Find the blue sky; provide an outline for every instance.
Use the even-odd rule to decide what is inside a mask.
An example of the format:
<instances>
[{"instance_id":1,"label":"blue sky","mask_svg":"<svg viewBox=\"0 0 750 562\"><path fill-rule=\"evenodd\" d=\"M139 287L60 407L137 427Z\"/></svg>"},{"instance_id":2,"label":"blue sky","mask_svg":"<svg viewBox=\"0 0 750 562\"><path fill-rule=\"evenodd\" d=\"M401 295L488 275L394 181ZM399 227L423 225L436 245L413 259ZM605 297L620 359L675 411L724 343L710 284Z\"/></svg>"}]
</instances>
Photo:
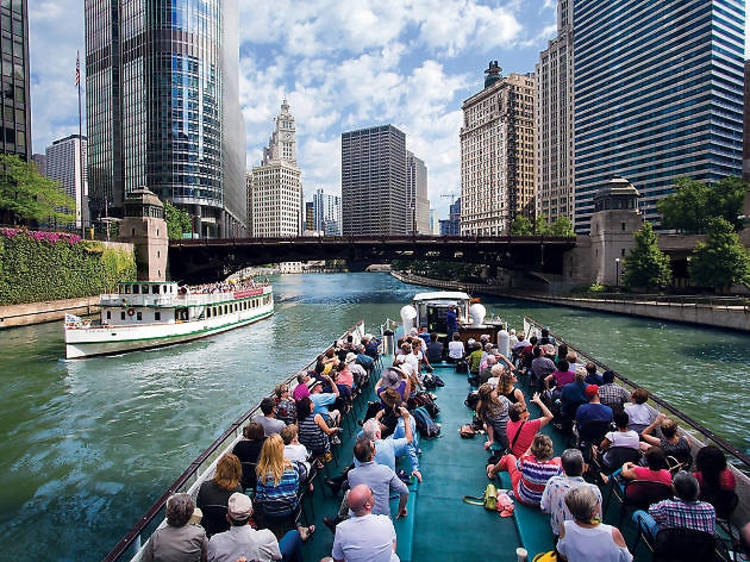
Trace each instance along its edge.
<instances>
[{"instance_id":1,"label":"blue sky","mask_svg":"<svg viewBox=\"0 0 750 562\"><path fill-rule=\"evenodd\" d=\"M441 216L447 215L448 199L439 196L459 190L459 135L462 101L480 89L488 60L498 60L505 72L532 72L539 52L555 34L555 0L273 0L240 0L240 94L246 125L248 167L257 163L273 126L272 120L284 96L288 98L298 129L298 155L306 198L319 186L332 193L340 193L340 133L346 130L391 122L407 134L407 148L426 161L429 175L429 197ZM33 150L40 153L53 140L78 131L77 100L73 77L77 49L83 50L83 0L29 0L31 53Z\"/></svg>"}]
</instances>

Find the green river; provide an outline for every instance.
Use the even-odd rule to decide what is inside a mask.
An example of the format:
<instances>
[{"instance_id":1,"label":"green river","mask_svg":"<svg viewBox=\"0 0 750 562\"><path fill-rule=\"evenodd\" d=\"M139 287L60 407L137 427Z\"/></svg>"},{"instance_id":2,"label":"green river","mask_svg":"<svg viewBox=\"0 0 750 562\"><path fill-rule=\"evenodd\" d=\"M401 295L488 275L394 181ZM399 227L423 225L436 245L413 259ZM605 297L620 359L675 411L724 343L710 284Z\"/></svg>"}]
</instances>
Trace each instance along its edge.
<instances>
[{"instance_id":1,"label":"green river","mask_svg":"<svg viewBox=\"0 0 750 562\"><path fill-rule=\"evenodd\" d=\"M399 309L419 290L382 273L320 275L290 275L273 278L276 297L276 315L255 325L194 343L112 357L63 361L62 326L58 323L0 331L0 361L3 392L0 398L0 425L4 435L0 448L0 559L96 560L102 558L166 488L227 426L283 378L303 366L336 337L362 317L373 334L386 317L399 320ZM551 326L557 333L654 392L745 451L750 448L750 389L744 387L750 367L750 338L738 333L485 297L484 304L518 328L525 313Z\"/></svg>"}]
</instances>

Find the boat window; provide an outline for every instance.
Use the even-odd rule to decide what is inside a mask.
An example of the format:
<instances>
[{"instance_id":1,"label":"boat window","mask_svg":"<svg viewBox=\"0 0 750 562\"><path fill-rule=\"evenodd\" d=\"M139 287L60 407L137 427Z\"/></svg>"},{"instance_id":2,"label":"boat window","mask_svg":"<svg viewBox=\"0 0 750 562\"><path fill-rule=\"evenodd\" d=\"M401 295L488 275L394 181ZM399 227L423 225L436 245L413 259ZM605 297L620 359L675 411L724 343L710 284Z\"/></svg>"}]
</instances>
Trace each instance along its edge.
<instances>
[{"instance_id":1,"label":"boat window","mask_svg":"<svg viewBox=\"0 0 750 562\"><path fill-rule=\"evenodd\" d=\"M158 285L154 285L152 288L152 294L159 294L159 287Z\"/></svg>"},{"instance_id":2,"label":"boat window","mask_svg":"<svg viewBox=\"0 0 750 562\"><path fill-rule=\"evenodd\" d=\"M141 313L140 311L136 313L136 317L137 321L142 321L142 311Z\"/></svg>"},{"instance_id":3,"label":"boat window","mask_svg":"<svg viewBox=\"0 0 750 562\"><path fill-rule=\"evenodd\" d=\"M107 311L106 313L106 317L109 321L111 318L111 311Z\"/></svg>"},{"instance_id":4,"label":"boat window","mask_svg":"<svg viewBox=\"0 0 750 562\"><path fill-rule=\"evenodd\" d=\"M228 314L229 310L228 309L228 305L224 305L224 314Z\"/></svg>"},{"instance_id":5,"label":"boat window","mask_svg":"<svg viewBox=\"0 0 750 562\"><path fill-rule=\"evenodd\" d=\"M133 286L132 290L133 294L139 294L140 290L140 286L138 285L133 285Z\"/></svg>"},{"instance_id":6,"label":"boat window","mask_svg":"<svg viewBox=\"0 0 750 562\"><path fill-rule=\"evenodd\" d=\"M131 292L131 286L129 285L125 285L124 288L124 293L126 294L130 294Z\"/></svg>"},{"instance_id":7,"label":"boat window","mask_svg":"<svg viewBox=\"0 0 750 562\"><path fill-rule=\"evenodd\" d=\"M217 314L217 308L215 307L213 307L213 315L216 316Z\"/></svg>"},{"instance_id":8,"label":"boat window","mask_svg":"<svg viewBox=\"0 0 750 562\"><path fill-rule=\"evenodd\" d=\"M206 309L206 317L209 318L211 317L211 309L210 307Z\"/></svg>"},{"instance_id":9,"label":"boat window","mask_svg":"<svg viewBox=\"0 0 750 562\"><path fill-rule=\"evenodd\" d=\"M159 312L155 312L154 314L154 318L156 321L160 321L161 319L161 313Z\"/></svg>"},{"instance_id":10,"label":"boat window","mask_svg":"<svg viewBox=\"0 0 750 562\"><path fill-rule=\"evenodd\" d=\"M121 312L121 320L123 320L123 322L126 318L126 314L123 310L123 312Z\"/></svg>"}]
</instances>

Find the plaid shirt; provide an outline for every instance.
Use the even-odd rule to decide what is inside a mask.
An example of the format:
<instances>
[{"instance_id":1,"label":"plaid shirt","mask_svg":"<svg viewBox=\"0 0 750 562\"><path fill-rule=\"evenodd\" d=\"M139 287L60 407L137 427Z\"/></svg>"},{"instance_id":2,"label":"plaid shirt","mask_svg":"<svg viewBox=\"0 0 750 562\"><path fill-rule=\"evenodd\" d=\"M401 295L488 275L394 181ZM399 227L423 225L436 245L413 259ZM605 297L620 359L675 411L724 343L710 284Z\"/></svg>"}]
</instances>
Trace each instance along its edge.
<instances>
[{"instance_id":1,"label":"plaid shirt","mask_svg":"<svg viewBox=\"0 0 750 562\"><path fill-rule=\"evenodd\" d=\"M693 502L686 502L677 498L673 500L664 500L650 506L648 511L660 527L669 528L686 528L711 534L715 534L715 511L713 506L706 502L697 501Z\"/></svg>"},{"instance_id":2,"label":"plaid shirt","mask_svg":"<svg viewBox=\"0 0 750 562\"><path fill-rule=\"evenodd\" d=\"M601 403L608 406L617 408L621 410L624 403L630 400L630 393L622 387L614 383L608 383L610 384L605 384L599 387L599 394Z\"/></svg>"}]
</instances>

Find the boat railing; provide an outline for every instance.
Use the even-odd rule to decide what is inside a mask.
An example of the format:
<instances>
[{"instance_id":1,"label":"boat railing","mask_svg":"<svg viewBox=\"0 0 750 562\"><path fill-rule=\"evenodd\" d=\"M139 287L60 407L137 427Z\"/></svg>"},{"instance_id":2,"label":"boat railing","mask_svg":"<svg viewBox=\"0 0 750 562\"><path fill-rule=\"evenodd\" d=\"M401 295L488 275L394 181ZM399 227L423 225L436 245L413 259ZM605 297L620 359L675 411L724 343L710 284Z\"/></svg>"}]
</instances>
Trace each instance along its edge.
<instances>
[{"instance_id":1,"label":"boat railing","mask_svg":"<svg viewBox=\"0 0 750 562\"><path fill-rule=\"evenodd\" d=\"M389 318L386 318L385 322L382 323L379 328L380 335L382 336L386 330L390 330L395 332L396 328L401 324L396 321Z\"/></svg>"},{"instance_id":2,"label":"boat railing","mask_svg":"<svg viewBox=\"0 0 750 562\"><path fill-rule=\"evenodd\" d=\"M223 454L231 451L235 443L241 439L244 424L260 410L260 401L235 421L189 465L187 469L172 483L162 495L118 542L103 560L107 562L112 562L124 559L130 551L130 559L136 561L141 560L142 552L150 534L164 523L164 511L168 497L176 493L187 492L195 497L200 483L212 477L217 463ZM364 335L364 320L361 320L335 341L343 342L348 335L353 335L353 343L358 344ZM316 363L317 357L281 382L291 385L290 390L296 385L297 374L309 370ZM324 352L333 346L329 346Z\"/></svg>"}]
</instances>

